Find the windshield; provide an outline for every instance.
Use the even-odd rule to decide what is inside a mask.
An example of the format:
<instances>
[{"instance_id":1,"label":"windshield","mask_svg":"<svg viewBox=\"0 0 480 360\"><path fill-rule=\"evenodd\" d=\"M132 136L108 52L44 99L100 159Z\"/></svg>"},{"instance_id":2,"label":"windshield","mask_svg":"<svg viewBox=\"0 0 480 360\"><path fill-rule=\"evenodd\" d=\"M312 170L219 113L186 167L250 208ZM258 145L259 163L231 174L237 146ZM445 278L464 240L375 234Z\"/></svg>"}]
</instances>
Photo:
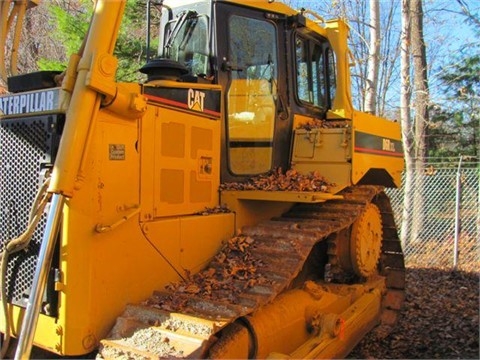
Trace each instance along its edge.
<instances>
[{"instance_id":1,"label":"windshield","mask_svg":"<svg viewBox=\"0 0 480 360\"><path fill-rule=\"evenodd\" d=\"M189 72L194 75L206 75L208 68L208 17L205 15L199 15L194 11L186 11L179 14L176 19L168 22L165 28L163 50L163 57L179 62L188 68Z\"/></svg>"}]
</instances>

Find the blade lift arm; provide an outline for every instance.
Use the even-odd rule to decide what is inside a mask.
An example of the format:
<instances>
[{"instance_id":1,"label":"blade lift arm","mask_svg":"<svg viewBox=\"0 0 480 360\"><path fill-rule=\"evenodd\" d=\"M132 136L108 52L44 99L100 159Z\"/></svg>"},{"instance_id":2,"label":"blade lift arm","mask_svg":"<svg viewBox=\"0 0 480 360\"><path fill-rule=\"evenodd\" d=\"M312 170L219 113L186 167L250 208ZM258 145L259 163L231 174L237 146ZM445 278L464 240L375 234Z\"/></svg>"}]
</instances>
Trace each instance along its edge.
<instances>
[{"instance_id":1,"label":"blade lift arm","mask_svg":"<svg viewBox=\"0 0 480 360\"><path fill-rule=\"evenodd\" d=\"M18 51L21 38L22 29L27 10L39 4L40 0L2 0L0 6L0 74L2 79L6 84L8 75L17 75ZM12 31L10 48L9 70L7 70L6 54L7 54L9 35ZM14 26L13 32L12 30L12 26Z\"/></svg>"}]
</instances>

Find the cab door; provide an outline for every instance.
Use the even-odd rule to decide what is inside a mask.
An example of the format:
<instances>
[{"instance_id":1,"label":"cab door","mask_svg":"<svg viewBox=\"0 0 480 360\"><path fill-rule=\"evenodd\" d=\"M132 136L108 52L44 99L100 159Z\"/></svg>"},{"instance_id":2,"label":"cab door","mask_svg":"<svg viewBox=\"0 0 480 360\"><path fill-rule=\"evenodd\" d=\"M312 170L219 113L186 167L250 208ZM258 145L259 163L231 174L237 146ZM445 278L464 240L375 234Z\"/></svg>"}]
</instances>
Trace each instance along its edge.
<instances>
[{"instance_id":1,"label":"cab door","mask_svg":"<svg viewBox=\"0 0 480 360\"><path fill-rule=\"evenodd\" d=\"M282 105L286 84L281 83L285 60L281 53L284 49L281 30L282 24L268 19L264 12L217 2L215 6L218 73L218 81L225 90L225 121L222 181L238 177L250 176L265 173L275 168L288 166L291 133L288 124L288 116Z\"/></svg>"}]
</instances>

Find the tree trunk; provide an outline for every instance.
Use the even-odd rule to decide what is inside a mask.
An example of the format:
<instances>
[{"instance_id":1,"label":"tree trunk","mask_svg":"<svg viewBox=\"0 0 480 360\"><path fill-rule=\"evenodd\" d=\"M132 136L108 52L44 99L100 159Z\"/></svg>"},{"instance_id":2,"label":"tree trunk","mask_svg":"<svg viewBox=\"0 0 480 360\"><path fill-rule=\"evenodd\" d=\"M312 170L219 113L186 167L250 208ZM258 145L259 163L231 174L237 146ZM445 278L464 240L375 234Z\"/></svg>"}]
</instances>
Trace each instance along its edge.
<instances>
[{"instance_id":1,"label":"tree trunk","mask_svg":"<svg viewBox=\"0 0 480 360\"><path fill-rule=\"evenodd\" d=\"M414 152L410 105L411 93L410 64L410 55L411 51L410 46L410 10L409 8L410 0L402 0L402 21L401 44L401 89L400 112L402 131L402 139L403 143L405 160L404 197L404 203L402 215L402 221L400 234L402 245L406 246L410 237L410 231L412 222L414 171Z\"/></svg>"},{"instance_id":2,"label":"tree trunk","mask_svg":"<svg viewBox=\"0 0 480 360\"><path fill-rule=\"evenodd\" d=\"M416 177L414 199L414 220L412 228L412 241L418 240L421 233L423 220L423 193L424 173L426 150L426 145L425 138L428 121L428 113L429 93L427 75L427 71L426 48L423 33L423 15L422 0L411 0L410 4L411 18L411 35L414 78L415 112L414 131L415 155L415 167Z\"/></svg>"},{"instance_id":3,"label":"tree trunk","mask_svg":"<svg viewBox=\"0 0 480 360\"><path fill-rule=\"evenodd\" d=\"M415 112L415 128L416 158L419 165L423 167L426 155L425 134L429 118L428 114L429 92L428 86L427 71L426 48L423 33L423 17L422 0L411 0L411 16L412 50L414 73Z\"/></svg>"},{"instance_id":4,"label":"tree trunk","mask_svg":"<svg viewBox=\"0 0 480 360\"><path fill-rule=\"evenodd\" d=\"M370 35L369 50L368 65L366 87L366 91L364 107L365 111L372 114L376 114L376 100L377 96L378 80L380 57L380 19L379 0L370 0Z\"/></svg>"}]
</instances>

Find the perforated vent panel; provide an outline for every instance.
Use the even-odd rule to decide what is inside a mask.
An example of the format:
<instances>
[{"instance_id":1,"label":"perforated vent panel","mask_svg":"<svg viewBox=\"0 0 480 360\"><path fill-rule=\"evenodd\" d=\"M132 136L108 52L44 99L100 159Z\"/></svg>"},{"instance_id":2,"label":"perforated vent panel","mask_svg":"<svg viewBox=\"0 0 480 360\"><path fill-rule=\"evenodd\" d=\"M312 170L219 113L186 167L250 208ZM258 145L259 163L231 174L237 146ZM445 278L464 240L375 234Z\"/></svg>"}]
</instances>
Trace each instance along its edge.
<instances>
[{"instance_id":1,"label":"perforated vent panel","mask_svg":"<svg viewBox=\"0 0 480 360\"><path fill-rule=\"evenodd\" d=\"M20 235L27 227L29 212L39 187L45 178L45 174L51 167L58 148L60 133L63 127L63 115L46 115L34 117L4 120L0 120L0 244L2 251L8 241ZM9 260L7 274L7 296L9 301L22 306L26 305L33 279L44 228L46 223L46 215L44 214L27 249L11 256ZM54 259L51 267L58 267L58 260ZM52 284L48 284L47 291L52 288Z\"/></svg>"}]
</instances>

